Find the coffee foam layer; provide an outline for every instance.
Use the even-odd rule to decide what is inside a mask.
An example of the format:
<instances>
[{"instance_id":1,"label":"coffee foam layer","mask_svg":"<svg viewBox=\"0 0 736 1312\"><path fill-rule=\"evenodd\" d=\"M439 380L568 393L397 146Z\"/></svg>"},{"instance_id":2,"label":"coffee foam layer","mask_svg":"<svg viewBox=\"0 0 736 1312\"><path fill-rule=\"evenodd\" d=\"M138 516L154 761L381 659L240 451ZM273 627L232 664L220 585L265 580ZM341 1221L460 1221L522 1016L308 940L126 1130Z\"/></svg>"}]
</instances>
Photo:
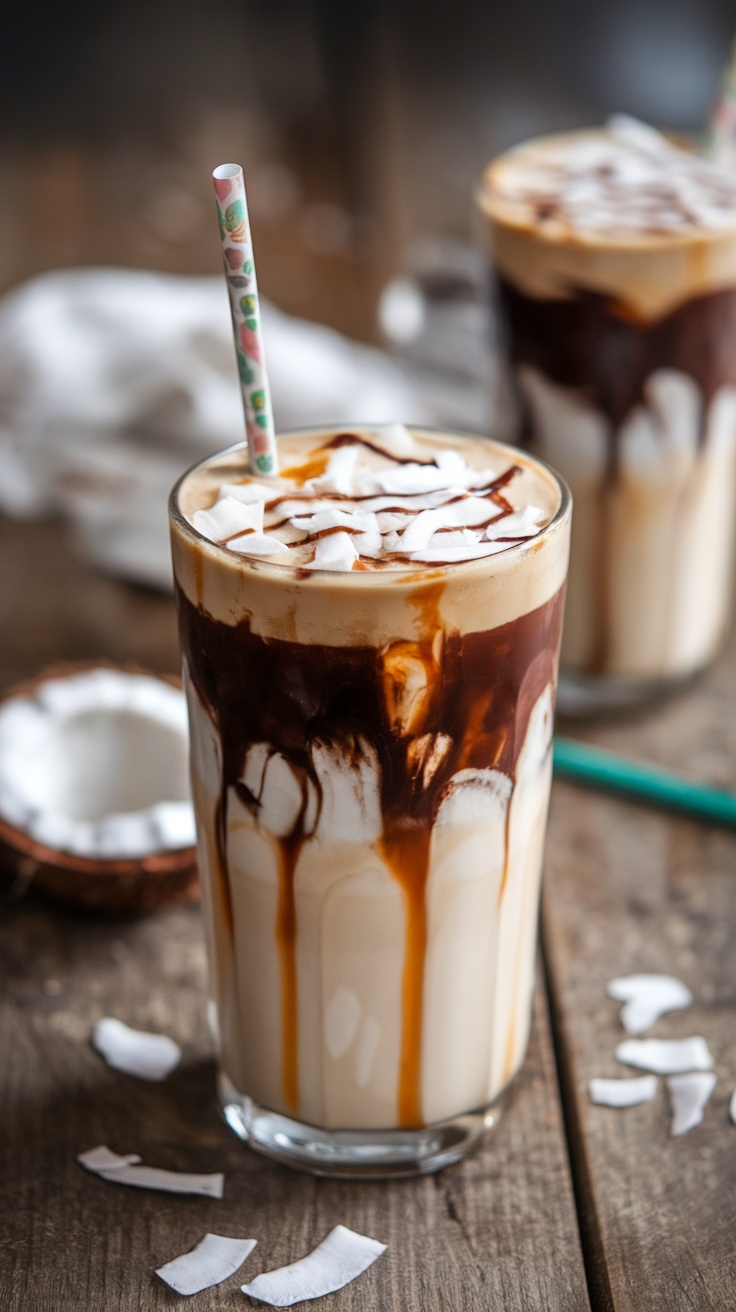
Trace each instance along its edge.
<instances>
[{"instance_id":1,"label":"coffee foam layer","mask_svg":"<svg viewBox=\"0 0 736 1312\"><path fill-rule=\"evenodd\" d=\"M569 296L576 288L604 292L648 317L663 312L690 296L736 284L736 180L700 157L677 147L651 128L620 115L603 128L530 141L502 155L486 169L477 203L489 223L493 258L501 274L528 293L545 299Z\"/></svg>"},{"instance_id":2,"label":"coffee foam layer","mask_svg":"<svg viewBox=\"0 0 736 1312\"><path fill-rule=\"evenodd\" d=\"M564 580L567 546L567 516L560 517L561 490L554 476L523 453L498 443L397 427L344 434L312 432L279 438L282 473L274 480L253 479L243 472L244 453L234 448L186 475L177 493L181 516L174 519L172 538L177 582L191 602L230 625L247 615L260 633L298 641L344 645L381 643L423 629L422 606L437 605L439 620L462 632L494 627L541 605L557 591Z\"/></svg>"}]
</instances>

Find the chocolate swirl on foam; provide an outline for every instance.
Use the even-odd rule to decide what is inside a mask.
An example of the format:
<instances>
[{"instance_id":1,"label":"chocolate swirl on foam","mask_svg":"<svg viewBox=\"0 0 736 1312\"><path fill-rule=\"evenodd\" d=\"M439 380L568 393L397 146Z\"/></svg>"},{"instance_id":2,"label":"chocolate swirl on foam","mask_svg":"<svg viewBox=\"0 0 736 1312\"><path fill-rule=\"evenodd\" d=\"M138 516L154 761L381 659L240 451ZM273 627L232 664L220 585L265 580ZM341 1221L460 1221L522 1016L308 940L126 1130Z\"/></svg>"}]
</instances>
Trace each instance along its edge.
<instances>
[{"instance_id":1,"label":"chocolate swirl on foam","mask_svg":"<svg viewBox=\"0 0 736 1312\"><path fill-rule=\"evenodd\" d=\"M234 626L213 619L178 590L177 597L182 648L190 677L217 730L221 742L222 772L217 821L220 874L225 904L230 902L227 844L228 798L234 794L258 821L266 765L249 785L247 763L256 744L283 758L297 780L302 800L290 833L278 839L279 897L276 933L281 975L283 1097L287 1110L299 1114L295 870L302 847L319 826L325 805L324 776L318 764L327 754L348 777L378 779L381 834L376 846L404 893L407 912L398 1121L404 1129L423 1125L421 1098L422 1006L427 928L425 898L432 824L454 778L461 770L501 770L513 782L533 707L545 690L555 685L561 628L563 589L538 608L492 630L461 635L443 631L438 617L442 583L426 583L411 602L420 610L423 638L414 642L398 641L383 648L310 646L258 636L247 618Z\"/></svg>"},{"instance_id":2,"label":"chocolate swirl on foam","mask_svg":"<svg viewBox=\"0 0 736 1312\"><path fill-rule=\"evenodd\" d=\"M213 507L193 512L192 524L204 536L239 555L264 557L301 569L364 570L396 569L417 563L445 565L486 557L534 537L549 520L547 512L530 505L514 508L509 489L521 467L513 464L501 471L471 468L456 450L439 451L432 459L421 460L414 454L404 456L361 435L343 432L311 451L304 460L282 471L278 479L223 484ZM362 451L380 459L370 464L360 458Z\"/></svg>"},{"instance_id":3,"label":"chocolate swirl on foam","mask_svg":"<svg viewBox=\"0 0 736 1312\"><path fill-rule=\"evenodd\" d=\"M538 226L542 234L557 237L575 233L589 240L604 240L689 236L699 232L712 233L736 227L736 180L726 171L690 151L682 150L653 128L621 114L610 119L606 130L583 132L529 142L503 155L487 173L490 207L500 209L508 221Z\"/></svg>"}]
</instances>

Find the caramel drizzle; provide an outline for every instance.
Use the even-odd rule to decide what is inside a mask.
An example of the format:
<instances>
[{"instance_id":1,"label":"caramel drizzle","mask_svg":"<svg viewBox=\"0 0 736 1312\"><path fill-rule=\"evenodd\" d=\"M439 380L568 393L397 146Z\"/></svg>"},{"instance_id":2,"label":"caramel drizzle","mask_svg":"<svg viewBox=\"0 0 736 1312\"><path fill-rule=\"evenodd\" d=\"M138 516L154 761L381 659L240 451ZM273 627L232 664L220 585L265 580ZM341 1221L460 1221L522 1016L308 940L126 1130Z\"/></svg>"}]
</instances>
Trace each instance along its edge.
<instances>
[{"instance_id":1,"label":"caramel drizzle","mask_svg":"<svg viewBox=\"0 0 736 1312\"><path fill-rule=\"evenodd\" d=\"M299 1105L298 1059L298 998L296 957L297 923L294 881L296 866L305 837L299 826L292 835L279 841L279 891L276 924L276 941L279 953L281 989L282 1088L286 1105L292 1113L297 1114Z\"/></svg>"},{"instance_id":2,"label":"caramel drizzle","mask_svg":"<svg viewBox=\"0 0 736 1312\"><path fill-rule=\"evenodd\" d=\"M386 863L404 895L406 912L406 934L404 964L402 978L402 1022L397 1107L399 1129L419 1129L424 1123L421 1094L421 1067L425 968L427 940L427 914L426 895L431 837L431 828L423 826L416 829L389 828L382 837L379 846Z\"/></svg>"}]
</instances>

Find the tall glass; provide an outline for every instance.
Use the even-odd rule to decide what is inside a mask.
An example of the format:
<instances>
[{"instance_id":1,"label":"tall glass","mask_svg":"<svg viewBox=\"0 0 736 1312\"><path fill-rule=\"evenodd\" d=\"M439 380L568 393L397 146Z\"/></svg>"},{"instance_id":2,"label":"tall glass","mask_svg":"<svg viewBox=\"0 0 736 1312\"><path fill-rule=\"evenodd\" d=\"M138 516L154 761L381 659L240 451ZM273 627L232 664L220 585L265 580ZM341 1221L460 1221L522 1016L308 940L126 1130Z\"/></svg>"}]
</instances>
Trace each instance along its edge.
<instances>
[{"instance_id":1,"label":"tall glass","mask_svg":"<svg viewBox=\"0 0 736 1312\"><path fill-rule=\"evenodd\" d=\"M186 473L171 495L171 525L184 674L190 714L192 776L213 994L219 1031L220 1093L227 1120L241 1137L271 1156L317 1173L356 1176L427 1172L458 1158L495 1119L499 1096L522 1063L530 1021L540 872L551 774L551 737L570 520L570 495L545 465L499 443L416 432L428 453L455 447L471 460L515 465L529 501L548 508L549 523L536 537L483 559L445 566L410 566L389 572L304 570L235 554L200 537L189 520L246 461L242 447L224 453ZM332 434L314 432L280 438L282 449L309 469Z\"/></svg>"},{"instance_id":2,"label":"tall glass","mask_svg":"<svg viewBox=\"0 0 736 1312\"><path fill-rule=\"evenodd\" d=\"M570 485L576 505L561 664L560 707L572 712L634 704L673 688L709 663L721 644L732 609L732 567L736 513L736 183L638 124L614 131L583 131L526 143L500 157L485 171L479 204L498 287L529 449L553 463Z\"/></svg>"}]
</instances>

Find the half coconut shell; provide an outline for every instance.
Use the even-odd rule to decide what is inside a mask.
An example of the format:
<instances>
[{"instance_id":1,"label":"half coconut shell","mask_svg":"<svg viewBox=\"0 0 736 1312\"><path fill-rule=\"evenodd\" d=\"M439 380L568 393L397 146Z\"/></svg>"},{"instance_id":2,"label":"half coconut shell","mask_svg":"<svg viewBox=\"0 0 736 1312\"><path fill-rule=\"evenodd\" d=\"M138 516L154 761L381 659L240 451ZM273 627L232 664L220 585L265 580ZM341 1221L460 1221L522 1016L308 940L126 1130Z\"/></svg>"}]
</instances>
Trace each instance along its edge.
<instances>
[{"instance_id":1,"label":"half coconut shell","mask_svg":"<svg viewBox=\"0 0 736 1312\"><path fill-rule=\"evenodd\" d=\"M31 883L60 902L110 913L145 913L180 904L196 902L199 896L196 846L192 845L148 852L133 856L82 855L58 849L38 841L21 826L0 815L0 865L18 892ZM35 678L14 687L0 700L0 711L15 699L33 699L44 683L71 679L75 676L100 670L113 671L123 677L133 675L157 680L167 687L181 688L181 681L175 677L162 677L135 665L120 665L100 661L58 664L44 670Z\"/></svg>"}]
</instances>

